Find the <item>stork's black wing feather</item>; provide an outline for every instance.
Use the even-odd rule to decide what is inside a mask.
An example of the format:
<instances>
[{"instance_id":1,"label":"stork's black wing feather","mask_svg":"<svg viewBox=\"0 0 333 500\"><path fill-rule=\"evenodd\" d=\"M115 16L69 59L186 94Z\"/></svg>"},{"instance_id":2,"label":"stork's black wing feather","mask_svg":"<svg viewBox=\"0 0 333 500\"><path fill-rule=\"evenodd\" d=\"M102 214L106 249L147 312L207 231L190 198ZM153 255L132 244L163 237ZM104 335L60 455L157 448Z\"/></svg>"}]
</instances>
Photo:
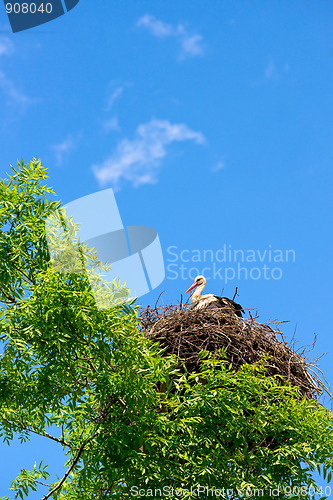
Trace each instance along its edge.
<instances>
[{"instance_id":1,"label":"stork's black wing feather","mask_svg":"<svg viewBox=\"0 0 333 500\"><path fill-rule=\"evenodd\" d=\"M232 309L237 316L241 318L243 317L242 313L246 314L245 313L241 305L226 297L221 297L214 295L214 296L217 300L215 304L215 307L227 308Z\"/></svg>"}]
</instances>

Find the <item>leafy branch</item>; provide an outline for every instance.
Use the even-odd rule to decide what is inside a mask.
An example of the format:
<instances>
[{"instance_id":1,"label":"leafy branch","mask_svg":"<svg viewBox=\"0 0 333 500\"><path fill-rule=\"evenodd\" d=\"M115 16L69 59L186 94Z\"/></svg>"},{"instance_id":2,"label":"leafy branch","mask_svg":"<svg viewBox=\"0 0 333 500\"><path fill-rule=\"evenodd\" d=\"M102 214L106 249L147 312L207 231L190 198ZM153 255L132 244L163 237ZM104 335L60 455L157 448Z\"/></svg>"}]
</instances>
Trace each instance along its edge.
<instances>
[{"instance_id":1,"label":"leafy branch","mask_svg":"<svg viewBox=\"0 0 333 500\"><path fill-rule=\"evenodd\" d=\"M60 489L78 462L85 448L90 441L97 435L98 431L98 429L94 434L83 443L81 445L74 459L71 464L62 478L58 483L48 494L44 496L41 500L46 500L52 496L56 491Z\"/></svg>"}]
</instances>

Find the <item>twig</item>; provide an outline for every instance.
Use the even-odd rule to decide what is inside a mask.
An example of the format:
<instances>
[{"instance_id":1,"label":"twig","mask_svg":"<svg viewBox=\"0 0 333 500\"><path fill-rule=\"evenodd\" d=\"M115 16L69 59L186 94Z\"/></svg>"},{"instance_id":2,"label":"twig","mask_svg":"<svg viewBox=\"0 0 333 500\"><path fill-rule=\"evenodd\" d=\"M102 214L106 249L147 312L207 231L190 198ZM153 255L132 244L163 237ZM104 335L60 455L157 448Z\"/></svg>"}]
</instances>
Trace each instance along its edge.
<instances>
[{"instance_id":1,"label":"twig","mask_svg":"<svg viewBox=\"0 0 333 500\"><path fill-rule=\"evenodd\" d=\"M157 304L161 296L165 291L164 289L159 295L155 303L155 310L157 306Z\"/></svg>"},{"instance_id":2,"label":"twig","mask_svg":"<svg viewBox=\"0 0 333 500\"><path fill-rule=\"evenodd\" d=\"M76 456L71 465L66 472L63 477L57 485L46 495L41 500L45 500L52 496L62 485L65 481L77 463L87 443L83 443L80 447Z\"/></svg>"},{"instance_id":3,"label":"twig","mask_svg":"<svg viewBox=\"0 0 333 500\"><path fill-rule=\"evenodd\" d=\"M4 291L3 288L0 288L0 291L6 298L10 303L16 304L16 302L17 302L15 298L7 292Z\"/></svg>"},{"instance_id":4,"label":"twig","mask_svg":"<svg viewBox=\"0 0 333 500\"><path fill-rule=\"evenodd\" d=\"M44 483L40 481L36 480L36 484L37 483L44 486L48 487L52 487L50 486L52 485Z\"/></svg>"},{"instance_id":5,"label":"twig","mask_svg":"<svg viewBox=\"0 0 333 500\"><path fill-rule=\"evenodd\" d=\"M12 266L24 276L29 282L29 283L34 285L36 284L34 280L27 275L23 270L19 268L11 261Z\"/></svg>"},{"instance_id":6,"label":"twig","mask_svg":"<svg viewBox=\"0 0 333 500\"><path fill-rule=\"evenodd\" d=\"M44 496L41 500L46 500L52 496L63 484L79 460L81 455L84 450L85 446L94 438L98 431L98 429L92 436L81 445L72 463L62 478L59 482L48 494Z\"/></svg>"},{"instance_id":7,"label":"twig","mask_svg":"<svg viewBox=\"0 0 333 500\"><path fill-rule=\"evenodd\" d=\"M46 437L57 442L66 446L72 449L72 445L61 439L55 437L49 434L45 431L41 432L36 431L30 428L28 427L30 426L25 426L25 429L30 432L32 432L43 437Z\"/></svg>"}]
</instances>

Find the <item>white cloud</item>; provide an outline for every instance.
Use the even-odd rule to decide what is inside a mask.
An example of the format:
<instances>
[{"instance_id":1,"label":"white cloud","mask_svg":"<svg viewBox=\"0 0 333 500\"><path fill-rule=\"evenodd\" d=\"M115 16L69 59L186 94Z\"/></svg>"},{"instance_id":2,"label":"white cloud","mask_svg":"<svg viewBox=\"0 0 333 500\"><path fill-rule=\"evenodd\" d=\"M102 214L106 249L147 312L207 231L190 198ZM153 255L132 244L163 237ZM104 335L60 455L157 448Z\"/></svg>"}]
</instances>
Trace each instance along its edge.
<instances>
[{"instance_id":1,"label":"white cloud","mask_svg":"<svg viewBox=\"0 0 333 500\"><path fill-rule=\"evenodd\" d=\"M193 57L203 55L204 51L202 42L203 38L200 34L196 34L191 36L187 36L183 38L181 43L182 47L182 53L183 57L189 56Z\"/></svg>"},{"instance_id":2,"label":"white cloud","mask_svg":"<svg viewBox=\"0 0 333 500\"><path fill-rule=\"evenodd\" d=\"M276 75L277 74L275 64L273 60L270 60L267 65L265 71L265 78L266 80L274 78Z\"/></svg>"},{"instance_id":3,"label":"white cloud","mask_svg":"<svg viewBox=\"0 0 333 500\"><path fill-rule=\"evenodd\" d=\"M170 25L158 20L152 16L147 14L138 20L137 26L142 26L146 28L149 32L155 36L162 38L170 36L174 36L175 34L173 27Z\"/></svg>"},{"instance_id":4,"label":"white cloud","mask_svg":"<svg viewBox=\"0 0 333 500\"><path fill-rule=\"evenodd\" d=\"M196 57L204 54L203 36L199 34L190 34L182 24L176 26L165 23L148 14L146 14L137 21L137 26L143 27L154 36L161 38L168 38L166 37L174 38L180 44L181 50L180 58L183 59L187 57Z\"/></svg>"},{"instance_id":5,"label":"white cloud","mask_svg":"<svg viewBox=\"0 0 333 500\"><path fill-rule=\"evenodd\" d=\"M103 129L105 133L108 133L112 131L119 131L120 129L119 123L117 117L112 117L112 118L102 121L102 123Z\"/></svg>"},{"instance_id":6,"label":"white cloud","mask_svg":"<svg viewBox=\"0 0 333 500\"><path fill-rule=\"evenodd\" d=\"M0 92L4 97L5 105L12 107L18 115L19 114L24 113L29 106L36 103L41 102L42 98L33 98L27 95L27 94L22 88L22 82L16 83L17 82L8 76L8 73L0 69ZM5 56L9 56L15 52L15 48L11 39L7 36L0 34L0 57Z\"/></svg>"},{"instance_id":7,"label":"white cloud","mask_svg":"<svg viewBox=\"0 0 333 500\"><path fill-rule=\"evenodd\" d=\"M264 75L264 79L267 83L267 81L277 82L281 78L283 73L287 73L291 70L289 64L285 63L282 68L283 69L277 68L277 67L273 59L270 59L267 64L265 70Z\"/></svg>"},{"instance_id":8,"label":"white cloud","mask_svg":"<svg viewBox=\"0 0 333 500\"><path fill-rule=\"evenodd\" d=\"M69 157L71 153L75 148L75 142L72 136L68 136L64 141L58 144L52 146L52 150L54 151L56 157L56 161L58 166L62 165L64 162L68 161Z\"/></svg>"},{"instance_id":9,"label":"white cloud","mask_svg":"<svg viewBox=\"0 0 333 500\"><path fill-rule=\"evenodd\" d=\"M124 89L122 89L124 88L120 86L116 88L115 88L109 96L107 100L107 109L110 110L113 105L118 98L122 95Z\"/></svg>"},{"instance_id":10,"label":"white cloud","mask_svg":"<svg viewBox=\"0 0 333 500\"><path fill-rule=\"evenodd\" d=\"M29 105L40 101L40 99L36 99L32 98L27 95L21 90L8 78L4 72L0 70L0 88L3 92L7 98L7 104L16 107L20 111L24 111Z\"/></svg>"},{"instance_id":11,"label":"white cloud","mask_svg":"<svg viewBox=\"0 0 333 500\"><path fill-rule=\"evenodd\" d=\"M223 161L219 161L218 163L213 166L212 171L213 172L215 173L225 168L225 163Z\"/></svg>"},{"instance_id":12,"label":"white cloud","mask_svg":"<svg viewBox=\"0 0 333 500\"><path fill-rule=\"evenodd\" d=\"M9 37L4 36L0 36L0 56L5 55L9 55L14 52L14 47L12 42Z\"/></svg>"},{"instance_id":13,"label":"white cloud","mask_svg":"<svg viewBox=\"0 0 333 500\"><path fill-rule=\"evenodd\" d=\"M141 124L136 130L134 139L125 138L119 143L115 152L101 164L93 165L92 169L96 178L102 187L110 183L115 189L119 188L120 182L122 180L132 183L135 187L145 184L151 184L157 182L160 163L167 153L166 148L170 143L190 140L198 144L202 144L206 141L204 137L201 133L192 130L184 124L172 124L166 120L160 120L154 119L145 124Z\"/></svg>"}]
</instances>

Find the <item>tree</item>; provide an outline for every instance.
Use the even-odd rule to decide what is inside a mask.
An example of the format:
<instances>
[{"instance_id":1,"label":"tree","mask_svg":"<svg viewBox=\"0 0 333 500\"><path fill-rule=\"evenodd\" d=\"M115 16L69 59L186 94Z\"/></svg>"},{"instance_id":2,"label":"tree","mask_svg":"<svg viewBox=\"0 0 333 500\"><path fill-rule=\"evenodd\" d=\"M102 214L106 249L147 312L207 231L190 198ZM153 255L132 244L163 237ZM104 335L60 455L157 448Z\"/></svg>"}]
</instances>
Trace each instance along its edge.
<instances>
[{"instance_id":1,"label":"tree","mask_svg":"<svg viewBox=\"0 0 333 500\"><path fill-rule=\"evenodd\" d=\"M45 222L52 212L61 206L59 202L50 200L54 192L41 184L48 175L39 160L34 159L28 166L21 162L9 178L1 182L0 229L0 299L2 303L0 318L3 352L0 358L0 429L3 440L9 444L15 433L24 441L33 433L58 442L67 455L67 473L53 484L48 485L48 469L43 463L21 471L10 487L17 497L23 498L44 483L43 499L79 500L160 496L179 497L171 488L183 488L183 497L194 498L198 486L220 489L225 498L239 498L250 489L263 498L271 498L273 489L279 493L279 498L310 498L315 486L311 473L316 467L330 480L333 461L332 414L313 400L302 399L297 389L265 375L265 365L246 365L237 373L226 363L223 351L214 355L202 352L201 372L191 374L179 368L176 358L163 355L158 346L147 341L142 334L138 307L132 302L100 310L96 306L86 273L57 272L51 265L45 233ZM108 287L101 281L100 287L114 293L123 287ZM81 258L96 260L93 251L85 251ZM200 489L201 497L207 498L213 495Z\"/></svg>"}]
</instances>

